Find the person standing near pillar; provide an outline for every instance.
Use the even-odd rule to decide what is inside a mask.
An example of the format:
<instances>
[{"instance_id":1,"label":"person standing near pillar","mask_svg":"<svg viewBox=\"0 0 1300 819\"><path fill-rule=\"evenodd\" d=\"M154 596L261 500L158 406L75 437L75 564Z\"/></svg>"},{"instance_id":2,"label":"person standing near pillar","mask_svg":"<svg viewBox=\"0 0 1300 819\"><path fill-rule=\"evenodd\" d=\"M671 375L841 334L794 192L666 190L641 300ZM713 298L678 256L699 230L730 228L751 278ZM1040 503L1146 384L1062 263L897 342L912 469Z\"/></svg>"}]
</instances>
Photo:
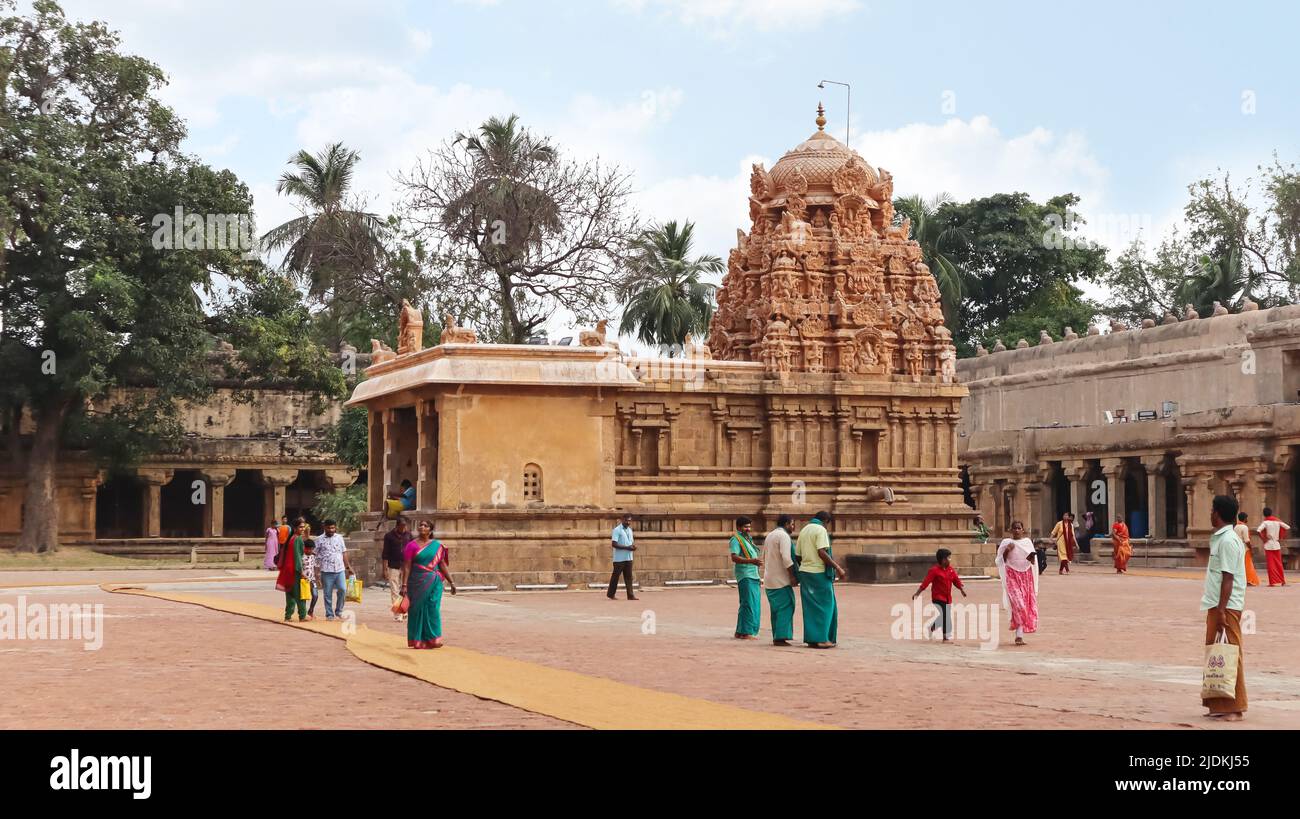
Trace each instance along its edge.
<instances>
[{"instance_id":1,"label":"person standing near pillar","mask_svg":"<svg viewBox=\"0 0 1300 819\"><path fill-rule=\"evenodd\" d=\"M1253 564L1253 557L1251 543L1251 534L1248 524L1248 516L1244 511L1237 515L1237 522L1233 528L1234 532L1242 542L1246 549L1245 560L1245 573L1247 587L1257 587L1260 583L1258 575Z\"/></svg>"},{"instance_id":2,"label":"person standing near pillar","mask_svg":"<svg viewBox=\"0 0 1300 819\"><path fill-rule=\"evenodd\" d=\"M404 515L399 515L394 528L384 535L381 557L390 593L390 600L395 610L402 597L401 590L403 569L405 565L405 546L416 537L409 529L409 519ZM406 621L408 614L395 611L393 615L395 621Z\"/></svg>"},{"instance_id":3,"label":"person standing near pillar","mask_svg":"<svg viewBox=\"0 0 1300 819\"><path fill-rule=\"evenodd\" d=\"M1233 531L1233 523L1238 513L1238 503L1234 497L1223 495L1213 497L1210 516L1215 531L1210 539L1210 549L1201 608L1206 614L1206 628L1205 645L1211 645L1221 639L1239 648L1235 694L1233 698L1202 699L1203 706L1210 710L1208 716L1227 721L1241 721L1248 706L1244 675L1244 651L1242 647L1241 619L1245 594L1244 562L1246 549Z\"/></svg>"},{"instance_id":4,"label":"person standing near pillar","mask_svg":"<svg viewBox=\"0 0 1300 819\"><path fill-rule=\"evenodd\" d=\"M799 560L799 581L803 618L803 639L808 646L823 649L836 647L838 616L837 603L833 584L835 579L844 580L847 572L832 557L830 537L825 525L830 522L830 513L820 512L802 528L798 537L796 550Z\"/></svg>"},{"instance_id":5,"label":"person standing near pillar","mask_svg":"<svg viewBox=\"0 0 1300 819\"><path fill-rule=\"evenodd\" d=\"M613 568L607 593L607 597L612 600L616 598L617 587L620 575L624 581L628 600L637 600L633 588L633 554L636 549L632 527L632 514L625 513L613 530L611 536L612 558Z\"/></svg>"},{"instance_id":6,"label":"person standing near pillar","mask_svg":"<svg viewBox=\"0 0 1300 819\"><path fill-rule=\"evenodd\" d=\"M281 542L279 538L278 525L273 519L265 532L265 546L264 569L273 570L276 568L276 558L280 550Z\"/></svg>"},{"instance_id":7,"label":"person standing near pillar","mask_svg":"<svg viewBox=\"0 0 1300 819\"><path fill-rule=\"evenodd\" d=\"M733 565L739 596L738 616L734 636L738 639L756 639L759 631L761 614L760 573L763 563L760 553L752 541L752 520L744 515L735 520L736 530L729 542L730 558Z\"/></svg>"},{"instance_id":8,"label":"person standing near pillar","mask_svg":"<svg viewBox=\"0 0 1300 819\"><path fill-rule=\"evenodd\" d=\"M1263 511L1265 518L1256 530L1263 540L1270 586L1286 586L1281 541L1287 537L1290 529L1289 525L1274 516L1271 508L1266 507Z\"/></svg>"},{"instance_id":9,"label":"person standing near pillar","mask_svg":"<svg viewBox=\"0 0 1300 819\"><path fill-rule=\"evenodd\" d=\"M1118 574L1126 574L1127 566L1132 556L1132 549L1129 529L1123 521L1116 520L1112 527L1113 564Z\"/></svg>"},{"instance_id":10,"label":"person standing near pillar","mask_svg":"<svg viewBox=\"0 0 1300 819\"><path fill-rule=\"evenodd\" d=\"M1073 518L1072 512L1065 512L1053 529L1051 535L1056 541L1058 560L1058 574L1065 574L1070 572L1070 562L1075 559L1076 543Z\"/></svg>"},{"instance_id":11,"label":"person standing near pillar","mask_svg":"<svg viewBox=\"0 0 1300 819\"><path fill-rule=\"evenodd\" d=\"M795 595L793 586L798 584L798 572L793 557L793 545L791 537L794 525L793 517L783 514L778 517L777 526L766 536L763 548L763 584L769 606L774 645L787 646L793 637L793 621L795 610Z\"/></svg>"},{"instance_id":12,"label":"person standing near pillar","mask_svg":"<svg viewBox=\"0 0 1300 819\"><path fill-rule=\"evenodd\" d=\"M1095 517L1093 511L1089 510L1084 512L1080 529L1079 538L1080 552L1083 554L1090 554L1091 540L1093 536L1095 528Z\"/></svg>"}]
</instances>

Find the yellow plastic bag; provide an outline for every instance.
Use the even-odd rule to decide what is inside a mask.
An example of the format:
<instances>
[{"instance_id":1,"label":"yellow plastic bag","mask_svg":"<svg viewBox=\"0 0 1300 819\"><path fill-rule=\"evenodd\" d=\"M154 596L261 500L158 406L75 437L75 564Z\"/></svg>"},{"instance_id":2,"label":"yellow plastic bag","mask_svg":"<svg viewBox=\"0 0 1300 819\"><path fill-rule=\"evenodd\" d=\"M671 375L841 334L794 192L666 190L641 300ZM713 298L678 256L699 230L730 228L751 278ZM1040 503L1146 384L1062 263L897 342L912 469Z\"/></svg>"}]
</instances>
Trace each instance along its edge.
<instances>
[{"instance_id":1,"label":"yellow plastic bag","mask_svg":"<svg viewBox=\"0 0 1300 819\"><path fill-rule=\"evenodd\" d=\"M347 578L346 585L346 600L349 602L362 603L362 588L363 584L359 578L354 575Z\"/></svg>"},{"instance_id":2,"label":"yellow plastic bag","mask_svg":"<svg viewBox=\"0 0 1300 819\"><path fill-rule=\"evenodd\" d=\"M299 594L299 599L304 600L310 600L312 596L311 589L311 582L305 578L300 579Z\"/></svg>"},{"instance_id":3,"label":"yellow plastic bag","mask_svg":"<svg viewBox=\"0 0 1300 819\"><path fill-rule=\"evenodd\" d=\"M1202 699L1235 698L1240 648L1226 642L1226 634L1222 630L1216 638L1216 642L1205 647L1205 663L1203 672Z\"/></svg>"}]
</instances>

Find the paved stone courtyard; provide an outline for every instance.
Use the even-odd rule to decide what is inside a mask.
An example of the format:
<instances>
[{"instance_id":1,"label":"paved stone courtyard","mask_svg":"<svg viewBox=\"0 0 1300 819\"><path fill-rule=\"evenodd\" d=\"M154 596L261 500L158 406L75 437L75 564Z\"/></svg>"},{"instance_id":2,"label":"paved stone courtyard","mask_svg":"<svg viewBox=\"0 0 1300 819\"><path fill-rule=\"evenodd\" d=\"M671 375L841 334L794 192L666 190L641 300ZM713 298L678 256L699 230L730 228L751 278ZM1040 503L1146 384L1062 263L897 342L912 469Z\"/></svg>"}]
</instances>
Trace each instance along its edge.
<instances>
[{"instance_id":1,"label":"paved stone courtyard","mask_svg":"<svg viewBox=\"0 0 1300 819\"><path fill-rule=\"evenodd\" d=\"M1063 578L1050 571L1042 577L1040 630L1023 649L1009 645L1003 616L997 649L982 650L978 639L959 640L955 646L895 637L895 604L909 604L912 587L840 585L840 647L834 651L772 647L765 628L759 641L733 640L736 592L732 588L645 589L637 602L607 600L602 592L465 593L444 599L444 621L449 644L639 686L830 725L857 728L1300 728L1300 592L1296 587L1249 589L1246 607L1255 614L1257 632L1245 639L1250 711L1244 724L1223 727L1202 717L1198 694L1203 617L1198 610L1201 582L1197 572L1135 570L1126 578L1087 568ZM11 728L398 728L568 728L572 724L439 687L362 663L337 640L195 605L104 592L94 584L15 588L20 583L164 582L160 588L283 606L269 573L231 582L195 582L195 572L0 573L0 603L103 603L104 646L85 652L79 642L0 640L0 683L10 694L0 706L0 725ZM404 629L387 614L387 591L368 589L356 623L397 634ZM967 603L998 604L999 586L992 581L969 581Z\"/></svg>"}]
</instances>

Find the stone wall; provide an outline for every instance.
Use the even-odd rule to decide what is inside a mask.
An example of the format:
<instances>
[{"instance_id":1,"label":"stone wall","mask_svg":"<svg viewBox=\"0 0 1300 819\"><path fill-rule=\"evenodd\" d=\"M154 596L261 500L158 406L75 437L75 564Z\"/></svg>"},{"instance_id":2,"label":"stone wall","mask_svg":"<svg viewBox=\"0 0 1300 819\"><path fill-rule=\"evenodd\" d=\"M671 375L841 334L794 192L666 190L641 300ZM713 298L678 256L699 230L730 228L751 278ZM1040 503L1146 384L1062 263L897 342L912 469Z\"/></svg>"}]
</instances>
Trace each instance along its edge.
<instances>
[{"instance_id":1,"label":"stone wall","mask_svg":"<svg viewBox=\"0 0 1300 819\"><path fill-rule=\"evenodd\" d=\"M1296 499L1300 446L1300 368L1300 306L1287 306L1129 330L983 355L958 362L958 375L970 391L963 403L959 457L978 507L995 532L1004 532L1015 518L1024 521L1034 536L1045 536L1063 510L1095 512L1103 534L1118 517L1160 542L1178 541L1202 552L1210 530L1209 505L1214 494L1233 494L1256 523L1267 505L1286 519L1300 513ZM1154 420L1138 420L1143 411L1154 414Z\"/></svg>"}]
</instances>

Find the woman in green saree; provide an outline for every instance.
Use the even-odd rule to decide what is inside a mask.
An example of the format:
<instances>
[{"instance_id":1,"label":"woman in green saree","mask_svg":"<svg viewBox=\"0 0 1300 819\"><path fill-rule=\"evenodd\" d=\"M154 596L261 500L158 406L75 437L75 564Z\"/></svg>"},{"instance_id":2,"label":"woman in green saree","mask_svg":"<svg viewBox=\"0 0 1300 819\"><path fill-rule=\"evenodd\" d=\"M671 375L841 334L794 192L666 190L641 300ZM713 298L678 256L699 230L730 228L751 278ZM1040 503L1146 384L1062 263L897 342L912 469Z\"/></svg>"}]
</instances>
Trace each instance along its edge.
<instances>
[{"instance_id":1,"label":"woman in green saree","mask_svg":"<svg viewBox=\"0 0 1300 819\"><path fill-rule=\"evenodd\" d=\"M284 592L286 599L284 618L286 622L291 620L296 609L299 621L307 620L307 599L302 596L302 581L305 577L304 568L304 548L310 541L308 536L309 530L306 522L300 522L295 533L281 550L279 557L280 562L276 585L276 589Z\"/></svg>"},{"instance_id":2,"label":"woman in green saree","mask_svg":"<svg viewBox=\"0 0 1300 819\"><path fill-rule=\"evenodd\" d=\"M402 579L402 595L409 600L407 627L409 647L419 649L439 648L443 645L440 607L444 581L449 585L452 594L456 595L456 587L449 572L446 548L432 537L433 527L429 520L421 520L418 525L418 537L405 545Z\"/></svg>"}]
</instances>

